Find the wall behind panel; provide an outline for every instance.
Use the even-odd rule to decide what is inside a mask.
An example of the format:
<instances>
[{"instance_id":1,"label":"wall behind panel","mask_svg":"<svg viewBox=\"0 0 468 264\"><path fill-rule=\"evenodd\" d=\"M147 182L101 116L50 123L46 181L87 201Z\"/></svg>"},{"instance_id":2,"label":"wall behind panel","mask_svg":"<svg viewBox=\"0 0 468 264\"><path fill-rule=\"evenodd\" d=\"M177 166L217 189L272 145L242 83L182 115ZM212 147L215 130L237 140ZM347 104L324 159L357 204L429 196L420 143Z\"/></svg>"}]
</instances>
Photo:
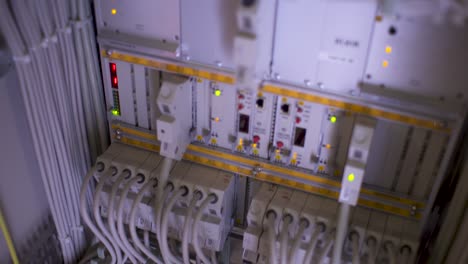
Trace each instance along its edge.
<instances>
[{"instance_id":1,"label":"wall behind panel","mask_svg":"<svg viewBox=\"0 0 468 264\"><path fill-rule=\"evenodd\" d=\"M17 247L32 235L30 231L35 229L37 224L49 213L49 207L39 172L39 168L35 157L32 139L27 122L26 115L20 91L18 78L13 67L10 71L0 78L0 122L2 123L0 131L0 175L1 179L0 188L0 204L10 230L13 241ZM0 239L0 263L9 263L9 254L3 236Z\"/></svg>"}]
</instances>

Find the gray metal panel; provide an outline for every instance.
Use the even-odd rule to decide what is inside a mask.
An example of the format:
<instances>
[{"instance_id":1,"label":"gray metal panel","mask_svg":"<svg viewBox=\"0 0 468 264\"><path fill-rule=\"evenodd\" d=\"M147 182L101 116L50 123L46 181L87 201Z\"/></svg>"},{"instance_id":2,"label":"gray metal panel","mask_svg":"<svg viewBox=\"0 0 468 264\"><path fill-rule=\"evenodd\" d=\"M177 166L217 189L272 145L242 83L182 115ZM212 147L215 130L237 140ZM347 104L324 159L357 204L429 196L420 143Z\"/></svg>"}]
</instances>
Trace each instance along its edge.
<instances>
[{"instance_id":1,"label":"gray metal panel","mask_svg":"<svg viewBox=\"0 0 468 264\"><path fill-rule=\"evenodd\" d=\"M387 156L389 155L392 144L391 129L392 123L380 120L377 123L373 137L372 144L369 152L370 154L368 158L364 180L365 183L382 187L387 187L387 188L391 186L391 181L384 179L383 169L387 161ZM386 182L389 184L386 186L382 186Z\"/></svg>"},{"instance_id":2,"label":"gray metal panel","mask_svg":"<svg viewBox=\"0 0 468 264\"><path fill-rule=\"evenodd\" d=\"M384 166L377 170L380 176L379 181L377 185L385 188L390 189L395 178L397 167L400 161L409 127L398 124L394 124L392 123L389 128L389 133L391 136L387 139L389 146L385 154L386 156ZM371 152L371 156L376 155Z\"/></svg>"},{"instance_id":3,"label":"gray metal panel","mask_svg":"<svg viewBox=\"0 0 468 264\"><path fill-rule=\"evenodd\" d=\"M221 63L223 67L234 68L233 57L233 48L234 38L237 32L236 21L236 13L237 1L202 0L204 1L181 0L181 28L182 32L181 41L181 45L184 55L190 56L191 60L205 64L214 65Z\"/></svg>"},{"instance_id":4,"label":"gray metal panel","mask_svg":"<svg viewBox=\"0 0 468 264\"><path fill-rule=\"evenodd\" d=\"M394 19L390 17L386 17L380 22L376 23L374 31L369 59L366 71L367 77L366 82L377 85L376 89L382 89L379 85L385 85L385 89L431 97L437 99L441 96L454 101L459 93L467 98L467 92L466 85L468 78L465 65L468 60L468 53L465 49L468 45L468 34L466 34L466 27L458 27L451 25L437 25L430 21L419 19L408 20L402 19ZM385 69L382 64L384 60L388 61L388 65ZM391 53L386 53L386 46L391 47ZM393 26L395 34L390 34L390 30Z\"/></svg>"}]
</instances>

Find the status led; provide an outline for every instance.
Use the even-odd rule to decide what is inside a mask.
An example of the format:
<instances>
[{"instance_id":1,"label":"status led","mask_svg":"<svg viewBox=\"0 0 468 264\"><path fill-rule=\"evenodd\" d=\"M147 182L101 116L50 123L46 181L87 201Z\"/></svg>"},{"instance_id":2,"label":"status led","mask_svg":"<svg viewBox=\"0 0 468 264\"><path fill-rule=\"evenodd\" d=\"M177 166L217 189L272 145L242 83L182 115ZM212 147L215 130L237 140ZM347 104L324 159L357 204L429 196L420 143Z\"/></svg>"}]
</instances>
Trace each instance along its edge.
<instances>
[{"instance_id":1,"label":"status led","mask_svg":"<svg viewBox=\"0 0 468 264\"><path fill-rule=\"evenodd\" d=\"M112 9L111 10L111 14L113 15L117 14L117 10L114 8Z\"/></svg>"},{"instance_id":2,"label":"status led","mask_svg":"<svg viewBox=\"0 0 468 264\"><path fill-rule=\"evenodd\" d=\"M387 45L385 48L385 52L388 54L392 53L392 47Z\"/></svg>"},{"instance_id":3,"label":"status led","mask_svg":"<svg viewBox=\"0 0 468 264\"><path fill-rule=\"evenodd\" d=\"M222 96L221 95L222 93L220 89L215 89L214 94L216 97Z\"/></svg>"},{"instance_id":4,"label":"status led","mask_svg":"<svg viewBox=\"0 0 468 264\"><path fill-rule=\"evenodd\" d=\"M330 122L332 123L336 123L337 119L337 117L333 115L333 116L330 117Z\"/></svg>"},{"instance_id":5,"label":"status led","mask_svg":"<svg viewBox=\"0 0 468 264\"><path fill-rule=\"evenodd\" d=\"M121 115L120 114L118 109L112 109L111 113L113 114L111 115L117 116Z\"/></svg>"},{"instance_id":6,"label":"status led","mask_svg":"<svg viewBox=\"0 0 468 264\"><path fill-rule=\"evenodd\" d=\"M347 178L349 182L353 182L355 179L355 175L352 173L350 173L347 177Z\"/></svg>"},{"instance_id":7,"label":"status led","mask_svg":"<svg viewBox=\"0 0 468 264\"><path fill-rule=\"evenodd\" d=\"M388 67L389 63L387 60L383 60L385 61L382 61L382 67L384 68Z\"/></svg>"}]
</instances>

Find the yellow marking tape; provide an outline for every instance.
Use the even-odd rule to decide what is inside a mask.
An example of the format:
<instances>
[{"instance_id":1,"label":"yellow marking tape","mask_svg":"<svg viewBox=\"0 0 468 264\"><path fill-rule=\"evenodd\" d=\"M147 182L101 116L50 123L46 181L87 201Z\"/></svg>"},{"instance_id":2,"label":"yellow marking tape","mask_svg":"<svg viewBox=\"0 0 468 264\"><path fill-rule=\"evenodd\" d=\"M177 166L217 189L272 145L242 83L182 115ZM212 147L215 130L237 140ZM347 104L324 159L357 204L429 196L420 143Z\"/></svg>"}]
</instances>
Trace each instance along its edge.
<instances>
[{"instance_id":1,"label":"yellow marking tape","mask_svg":"<svg viewBox=\"0 0 468 264\"><path fill-rule=\"evenodd\" d=\"M341 182L334 180L324 178L291 169L278 166L264 162L253 160L249 158L222 152L196 145L189 145L188 150L214 157L232 161L248 166L253 167L258 166L267 170L297 178L313 181L313 182L337 188L341 188ZM410 207L415 206L419 209L424 209L425 204L421 202L375 191L370 189L362 188L361 193L371 196L377 197L384 200L391 200L391 201L407 205ZM120 128L124 133L142 137L142 138L156 140L156 135L113 124L111 128L115 129ZM146 149L154 151L159 151L159 146L124 137L120 141L126 143L122 140L130 141L133 143L127 143ZM250 175L250 170L236 171L240 167L226 164L221 168L236 173ZM287 179L283 179L281 184L287 185ZM296 187L300 189L308 188L310 187Z\"/></svg>"},{"instance_id":2,"label":"yellow marking tape","mask_svg":"<svg viewBox=\"0 0 468 264\"><path fill-rule=\"evenodd\" d=\"M452 129L444 127L440 122L432 120L423 119L397 113L357 104L351 103L315 95L305 93L271 85L264 85L261 89L262 91L278 95L302 100L338 108L352 112L370 116L408 124L420 127L427 128L449 133Z\"/></svg>"},{"instance_id":3,"label":"yellow marking tape","mask_svg":"<svg viewBox=\"0 0 468 264\"><path fill-rule=\"evenodd\" d=\"M157 60L144 58L122 53L116 52L112 52L109 56L105 49L100 52L102 56L110 59L122 61L134 64L137 64L166 71L180 74L189 76L193 76L209 80L216 81L229 84L235 84L235 78L229 75L201 70L189 67L178 65Z\"/></svg>"},{"instance_id":4,"label":"yellow marking tape","mask_svg":"<svg viewBox=\"0 0 468 264\"><path fill-rule=\"evenodd\" d=\"M147 139L156 141L157 139L157 135L144 132L132 129L116 124L112 124L111 126L113 130L115 130L120 129L123 133L132 135Z\"/></svg>"}]
</instances>

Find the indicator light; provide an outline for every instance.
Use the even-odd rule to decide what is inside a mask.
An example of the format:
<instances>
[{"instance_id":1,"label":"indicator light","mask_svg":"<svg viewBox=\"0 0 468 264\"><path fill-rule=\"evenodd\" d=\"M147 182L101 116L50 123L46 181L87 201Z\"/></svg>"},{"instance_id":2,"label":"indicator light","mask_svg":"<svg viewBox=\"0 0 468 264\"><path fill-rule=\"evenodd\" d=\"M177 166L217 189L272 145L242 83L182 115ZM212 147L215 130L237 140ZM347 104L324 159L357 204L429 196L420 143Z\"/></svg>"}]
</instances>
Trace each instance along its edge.
<instances>
[{"instance_id":1,"label":"indicator light","mask_svg":"<svg viewBox=\"0 0 468 264\"><path fill-rule=\"evenodd\" d=\"M253 147L251 148L257 148L257 144L255 143L254 142L251 146Z\"/></svg>"},{"instance_id":2,"label":"indicator light","mask_svg":"<svg viewBox=\"0 0 468 264\"><path fill-rule=\"evenodd\" d=\"M282 141L277 141L277 143L276 144L278 149L282 148L284 145Z\"/></svg>"},{"instance_id":3,"label":"indicator light","mask_svg":"<svg viewBox=\"0 0 468 264\"><path fill-rule=\"evenodd\" d=\"M300 117L296 117L295 120L296 123L300 123L301 122L301 118Z\"/></svg>"},{"instance_id":4,"label":"indicator light","mask_svg":"<svg viewBox=\"0 0 468 264\"><path fill-rule=\"evenodd\" d=\"M118 80L116 76L114 76L112 80L113 84L113 87L116 87L118 84Z\"/></svg>"},{"instance_id":5,"label":"indicator light","mask_svg":"<svg viewBox=\"0 0 468 264\"><path fill-rule=\"evenodd\" d=\"M330 150L331 146L330 144L326 144L325 146L328 150L329 148Z\"/></svg>"},{"instance_id":6,"label":"indicator light","mask_svg":"<svg viewBox=\"0 0 468 264\"><path fill-rule=\"evenodd\" d=\"M120 115L120 111L118 109L114 108L115 109L112 109L111 113L113 114L111 115L118 116Z\"/></svg>"},{"instance_id":7,"label":"indicator light","mask_svg":"<svg viewBox=\"0 0 468 264\"><path fill-rule=\"evenodd\" d=\"M253 137L253 141L256 145L260 140L260 136L256 135L254 135Z\"/></svg>"},{"instance_id":8,"label":"indicator light","mask_svg":"<svg viewBox=\"0 0 468 264\"><path fill-rule=\"evenodd\" d=\"M110 65L111 73L115 74L116 72L116 64L114 63L110 63Z\"/></svg>"},{"instance_id":9,"label":"indicator light","mask_svg":"<svg viewBox=\"0 0 468 264\"><path fill-rule=\"evenodd\" d=\"M347 178L349 182L353 182L355 180L355 176L354 173L350 173L347 177Z\"/></svg>"},{"instance_id":10,"label":"indicator light","mask_svg":"<svg viewBox=\"0 0 468 264\"><path fill-rule=\"evenodd\" d=\"M238 97L239 99L243 99L246 97L242 94L239 94Z\"/></svg>"},{"instance_id":11,"label":"indicator light","mask_svg":"<svg viewBox=\"0 0 468 264\"><path fill-rule=\"evenodd\" d=\"M382 61L382 67L384 68L388 67L389 63L387 60L383 60L385 61Z\"/></svg>"},{"instance_id":12,"label":"indicator light","mask_svg":"<svg viewBox=\"0 0 468 264\"><path fill-rule=\"evenodd\" d=\"M385 52L388 54L392 53L392 47L387 45L385 48Z\"/></svg>"},{"instance_id":13,"label":"indicator light","mask_svg":"<svg viewBox=\"0 0 468 264\"><path fill-rule=\"evenodd\" d=\"M220 89L215 89L214 94L216 97L222 96L221 95L222 93Z\"/></svg>"},{"instance_id":14,"label":"indicator light","mask_svg":"<svg viewBox=\"0 0 468 264\"><path fill-rule=\"evenodd\" d=\"M330 122L332 123L336 123L337 119L337 117L333 115L331 116L330 117Z\"/></svg>"},{"instance_id":15,"label":"indicator light","mask_svg":"<svg viewBox=\"0 0 468 264\"><path fill-rule=\"evenodd\" d=\"M213 120L216 122L219 122L220 120L220 118L219 117L215 117Z\"/></svg>"},{"instance_id":16,"label":"indicator light","mask_svg":"<svg viewBox=\"0 0 468 264\"><path fill-rule=\"evenodd\" d=\"M117 10L114 8L112 9L111 10L111 14L113 15L117 14Z\"/></svg>"},{"instance_id":17,"label":"indicator light","mask_svg":"<svg viewBox=\"0 0 468 264\"><path fill-rule=\"evenodd\" d=\"M244 105L243 104L239 104L238 106L238 110L242 110L244 107Z\"/></svg>"}]
</instances>

